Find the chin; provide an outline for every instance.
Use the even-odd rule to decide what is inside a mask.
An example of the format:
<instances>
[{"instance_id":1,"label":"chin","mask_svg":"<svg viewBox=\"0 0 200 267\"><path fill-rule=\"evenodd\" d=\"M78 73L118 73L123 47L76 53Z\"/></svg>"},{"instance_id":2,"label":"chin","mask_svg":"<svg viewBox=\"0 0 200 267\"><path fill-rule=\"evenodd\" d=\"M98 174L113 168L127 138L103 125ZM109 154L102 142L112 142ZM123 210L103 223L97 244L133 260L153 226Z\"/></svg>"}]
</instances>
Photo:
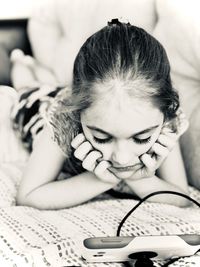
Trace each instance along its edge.
<instances>
[{"instance_id":1,"label":"chin","mask_svg":"<svg viewBox=\"0 0 200 267\"><path fill-rule=\"evenodd\" d=\"M120 179L127 179L132 177L133 173L132 171L130 172L116 172L115 175Z\"/></svg>"}]
</instances>

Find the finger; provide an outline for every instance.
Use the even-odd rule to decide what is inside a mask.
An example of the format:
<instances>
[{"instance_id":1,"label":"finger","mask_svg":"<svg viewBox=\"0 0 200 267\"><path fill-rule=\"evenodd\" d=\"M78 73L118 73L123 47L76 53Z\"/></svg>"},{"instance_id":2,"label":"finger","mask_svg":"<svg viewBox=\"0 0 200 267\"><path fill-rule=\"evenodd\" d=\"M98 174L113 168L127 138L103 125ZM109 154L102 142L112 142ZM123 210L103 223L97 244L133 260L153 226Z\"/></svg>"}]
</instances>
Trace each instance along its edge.
<instances>
[{"instance_id":1,"label":"finger","mask_svg":"<svg viewBox=\"0 0 200 267\"><path fill-rule=\"evenodd\" d=\"M140 157L143 163L146 167L147 168L151 171L154 171L156 167L156 162L155 158L152 158L151 155L149 155L146 153L144 154Z\"/></svg>"},{"instance_id":2,"label":"finger","mask_svg":"<svg viewBox=\"0 0 200 267\"><path fill-rule=\"evenodd\" d=\"M75 150L77 148L86 140L84 135L85 134L81 133L79 134L72 140L71 145Z\"/></svg>"},{"instance_id":3,"label":"finger","mask_svg":"<svg viewBox=\"0 0 200 267\"><path fill-rule=\"evenodd\" d=\"M156 142L166 147L170 150L173 148L176 142L176 141L168 136L164 135L165 134L160 134Z\"/></svg>"},{"instance_id":4,"label":"finger","mask_svg":"<svg viewBox=\"0 0 200 267\"><path fill-rule=\"evenodd\" d=\"M96 166L98 163L97 164L97 159L101 158L102 156L102 154L98 151L93 150L93 151L90 152L83 161L82 164L83 168L89 171L93 172L96 167Z\"/></svg>"},{"instance_id":5,"label":"finger","mask_svg":"<svg viewBox=\"0 0 200 267\"><path fill-rule=\"evenodd\" d=\"M74 155L76 158L82 161L83 161L88 154L93 148L91 144L89 144L91 143L87 141L85 142L84 142L75 150Z\"/></svg>"},{"instance_id":6,"label":"finger","mask_svg":"<svg viewBox=\"0 0 200 267\"><path fill-rule=\"evenodd\" d=\"M111 165L108 161L102 160L97 166L94 171L95 175L101 179L102 181L110 183L114 183L119 182L119 178L118 180L108 169Z\"/></svg>"},{"instance_id":7,"label":"finger","mask_svg":"<svg viewBox=\"0 0 200 267\"><path fill-rule=\"evenodd\" d=\"M166 158L169 153L169 150L165 147L159 144L160 143L155 143L152 147L153 150L157 157L159 157L159 159L164 158L162 159Z\"/></svg>"},{"instance_id":8,"label":"finger","mask_svg":"<svg viewBox=\"0 0 200 267\"><path fill-rule=\"evenodd\" d=\"M102 162L101 160L95 169L94 173L98 176L102 176L100 175L104 174L105 170L111 166L111 165L108 161L102 160Z\"/></svg>"}]
</instances>

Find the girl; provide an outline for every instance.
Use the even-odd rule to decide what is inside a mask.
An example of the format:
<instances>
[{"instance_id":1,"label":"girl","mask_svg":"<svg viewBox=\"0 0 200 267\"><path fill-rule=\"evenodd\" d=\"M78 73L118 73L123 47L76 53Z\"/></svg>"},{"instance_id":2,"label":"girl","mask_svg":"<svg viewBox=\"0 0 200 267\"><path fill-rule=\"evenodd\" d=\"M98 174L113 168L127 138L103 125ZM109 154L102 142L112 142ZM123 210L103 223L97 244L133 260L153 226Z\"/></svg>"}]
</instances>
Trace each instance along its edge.
<instances>
[{"instance_id":1,"label":"girl","mask_svg":"<svg viewBox=\"0 0 200 267\"><path fill-rule=\"evenodd\" d=\"M115 191L126 190L139 197L143 197L152 192L160 190L172 190L188 194L188 185L178 142L179 136L186 130L188 123L179 107L179 99L177 93L172 87L170 76L170 66L164 49L161 44L144 30L129 24L121 23L115 18L105 27L87 39L81 48L74 62L73 79L71 88L65 88L59 92L46 117L47 124L40 133L31 155L20 185L17 199L18 205L26 205L44 209L55 209L64 208L80 204L114 188ZM148 200L183 206L188 205L186 200L176 196L160 195ZM59 174L64 170L64 179Z\"/></svg>"}]
</instances>

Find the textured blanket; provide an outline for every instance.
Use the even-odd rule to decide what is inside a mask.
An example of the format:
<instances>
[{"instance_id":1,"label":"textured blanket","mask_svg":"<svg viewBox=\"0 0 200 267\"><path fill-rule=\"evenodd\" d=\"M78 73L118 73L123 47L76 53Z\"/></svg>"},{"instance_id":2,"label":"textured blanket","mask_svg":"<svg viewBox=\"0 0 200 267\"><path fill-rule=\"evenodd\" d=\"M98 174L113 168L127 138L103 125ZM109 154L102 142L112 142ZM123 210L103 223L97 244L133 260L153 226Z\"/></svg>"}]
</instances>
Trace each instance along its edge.
<instances>
[{"instance_id":1,"label":"textured blanket","mask_svg":"<svg viewBox=\"0 0 200 267\"><path fill-rule=\"evenodd\" d=\"M68 266L87 266L91 267L106 266L125 266L121 263L86 263L81 257L81 247L83 239L95 236L114 236L120 221L125 215L137 202L136 200L125 199L121 200L111 198L107 199L105 195L79 206L67 209L51 211L43 211L28 207L15 206L15 199L17 187L20 179L20 175L23 168L23 164L15 163L0 163L0 197L1 201L0 216L0 266L10 267L37 266L35 267L51 266L55 267ZM200 209L193 204L187 208L179 208L171 205L152 203L143 203L128 219L121 230L121 235L125 236L130 235L156 235L179 234L200 234ZM200 253L193 256L179 259L169 266L200 266ZM200 201L200 192L190 187L190 195L195 199ZM154 261L156 266L162 266L165 262L158 261Z\"/></svg>"}]
</instances>

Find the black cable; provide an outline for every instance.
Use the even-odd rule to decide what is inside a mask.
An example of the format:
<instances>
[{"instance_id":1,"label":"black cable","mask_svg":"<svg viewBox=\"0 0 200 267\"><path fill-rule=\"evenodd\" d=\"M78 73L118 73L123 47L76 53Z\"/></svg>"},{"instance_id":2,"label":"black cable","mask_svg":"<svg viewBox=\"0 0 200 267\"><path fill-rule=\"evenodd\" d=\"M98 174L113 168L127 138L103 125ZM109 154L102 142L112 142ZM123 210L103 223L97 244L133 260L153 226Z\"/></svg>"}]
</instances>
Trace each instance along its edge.
<instances>
[{"instance_id":1,"label":"black cable","mask_svg":"<svg viewBox=\"0 0 200 267\"><path fill-rule=\"evenodd\" d=\"M171 194L180 196L185 198L191 201L195 204L200 208L200 203L195 200L187 195L184 194L179 192L173 191L157 191L152 193L151 193L146 196L139 201L125 216L121 221L119 224L117 231L117 236L120 236L120 231L123 225L127 219L142 203L149 198L155 195L162 194ZM171 259L163 265L162 266L162 267L166 267L173 263L181 258L180 256L179 258L173 259ZM148 265L147 263L147 266L155 266L153 265ZM123 265L126 266L128 265Z\"/></svg>"},{"instance_id":2,"label":"black cable","mask_svg":"<svg viewBox=\"0 0 200 267\"><path fill-rule=\"evenodd\" d=\"M184 257L179 257L175 259L171 259L162 265L161 267L167 267L177 261L181 258L186 258ZM127 261L125 262L123 262L123 266L126 267L133 267L133 264Z\"/></svg>"},{"instance_id":3,"label":"black cable","mask_svg":"<svg viewBox=\"0 0 200 267\"><path fill-rule=\"evenodd\" d=\"M123 261L123 266L126 267L133 267L132 263L128 262L130 261L125 261L124 263Z\"/></svg>"},{"instance_id":4,"label":"black cable","mask_svg":"<svg viewBox=\"0 0 200 267\"><path fill-rule=\"evenodd\" d=\"M131 193L116 191L113 189L109 189L111 190L106 191L106 193L113 197L120 199L129 199L140 200L142 199L138 197L138 196Z\"/></svg>"},{"instance_id":5,"label":"black cable","mask_svg":"<svg viewBox=\"0 0 200 267\"><path fill-rule=\"evenodd\" d=\"M168 194L177 195L185 198L191 201L195 204L200 208L200 203L195 200L187 195L184 194L179 192L173 191L156 191L154 192L149 194L143 198L129 211L121 221L119 224L117 231L117 236L120 236L120 232L123 225L127 219L141 204L149 198L156 195L161 194Z\"/></svg>"}]
</instances>

